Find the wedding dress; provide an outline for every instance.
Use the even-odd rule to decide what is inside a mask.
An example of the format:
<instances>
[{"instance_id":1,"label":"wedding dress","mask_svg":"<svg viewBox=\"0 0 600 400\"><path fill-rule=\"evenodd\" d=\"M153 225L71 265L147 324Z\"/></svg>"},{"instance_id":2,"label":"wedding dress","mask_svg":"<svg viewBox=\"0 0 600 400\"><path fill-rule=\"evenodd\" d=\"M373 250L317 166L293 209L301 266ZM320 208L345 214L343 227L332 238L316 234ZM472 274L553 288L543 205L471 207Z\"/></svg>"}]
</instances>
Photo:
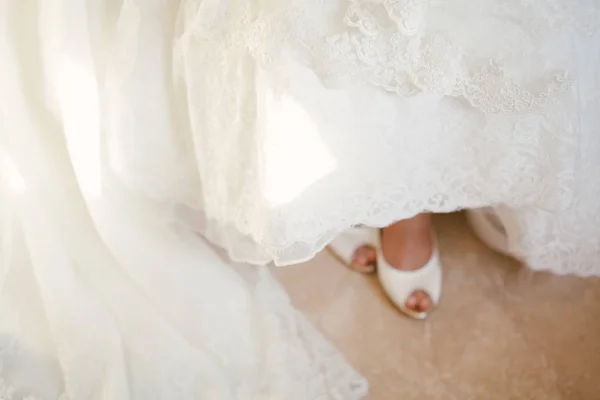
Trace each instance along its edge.
<instances>
[{"instance_id":1,"label":"wedding dress","mask_svg":"<svg viewBox=\"0 0 600 400\"><path fill-rule=\"evenodd\" d=\"M231 258L259 263L273 260L280 266L309 259L341 232L354 225L381 227L424 211L440 212L493 206L507 236L507 250L534 269L582 275L600 275L600 65L600 3L596 0L335 0L260 0L190 0L182 2L175 51L175 80L185 97L180 104L188 123L199 179L190 179L188 209L202 210L205 217L197 226L191 218L178 219L228 250ZM138 182L140 188L156 193L156 182Z\"/></svg>"},{"instance_id":2,"label":"wedding dress","mask_svg":"<svg viewBox=\"0 0 600 400\"><path fill-rule=\"evenodd\" d=\"M358 224L381 226L426 210L436 212L494 206L507 231L510 250L534 268L583 275L600 274L600 137L597 133L600 107L600 14L597 0L256 0L0 0L0 223L0 399L322 399L357 399L365 396L366 384L291 306L285 294L264 267L227 264L197 234L226 250L232 260L257 264L289 264L309 259L346 228Z\"/></svg>"},{"instance_id":3,"label":"wedding dress","mask_svg":"<svg viewBox=\"0 0 600 400\"><path fill-rule=\"evenodd\" d=\"M111 2L1 0L0 5L0 343L0 400L39 400L266 399L360 399L366 395L367 383L351 368L337 351L293 308L286 294L265 267L228 264L197 235L178 228L168 219L168 202L150 198L123 185L122 172L154 172L114 167L127 143L111 135L110 109L128 106L149 107L148 120L136 120L147 131L148 149L161 144L156 141L174 132L167 119L168 101L159 78L166 68L160 59L166 52L163 21L169 22L169 2L154 3L137 15L152 22L140 23L146 37L140 37L139 46L149 45L138 55L145 60L144 73L125 81L116 81L107 60L117 32L130 26L109 23ZM127 104L114 102L110 92L117 83L132 88Z\"/></svg>"}]
</instances>

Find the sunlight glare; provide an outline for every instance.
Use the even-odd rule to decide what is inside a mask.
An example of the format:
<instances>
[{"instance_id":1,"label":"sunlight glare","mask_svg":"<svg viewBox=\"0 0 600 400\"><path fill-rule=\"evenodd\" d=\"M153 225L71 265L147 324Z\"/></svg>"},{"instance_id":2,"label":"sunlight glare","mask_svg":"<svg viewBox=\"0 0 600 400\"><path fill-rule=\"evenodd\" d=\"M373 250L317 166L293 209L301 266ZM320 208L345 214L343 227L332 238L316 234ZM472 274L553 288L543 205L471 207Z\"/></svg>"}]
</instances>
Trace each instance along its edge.
<instances>
[{"instance_id":1,"label":"sunlight glare","mask_svg":"<svg viewBox=\"0 0 600 400\"><path fill-rule=\"evenodd\" d=\"M310 116L298 103L288 96L284 97L277 97L270 91L266 96L266 106L268 110L265 129L266 135L263 171L263 187L266 198L272 205L277 206L288 204L301 195L313 184L333 171L336 167L336 161L321 138L318 128Z\"/></svg>"},{"instance_id":2,"label":"sunlight glare","mask_svg":"<svg viewBox=\"0 0 600 400\"><path fill-rule=\"evenodd\" d=\"M97 84L92 71L68 57L64 57L64 61L59 68L57 90L64 123L64 127L69 149L80 186L85 196L98 197L101 193L101 158L100 135L100 108Z\"/></svg>"},{"instance_id":3,"label":"sunlight glare","mask_svg":"<svg viewBox=\"0 0 600 400\"><path fill-rule=\"evenodd\" d=\"M22 176L19 172L15 164L8 155L4 154L0 159L0 171L2 180L6 182L9 189L12 193L17 195L21 194L25 192L27 188L25 181Z\"/></svg>"}]
</instances>

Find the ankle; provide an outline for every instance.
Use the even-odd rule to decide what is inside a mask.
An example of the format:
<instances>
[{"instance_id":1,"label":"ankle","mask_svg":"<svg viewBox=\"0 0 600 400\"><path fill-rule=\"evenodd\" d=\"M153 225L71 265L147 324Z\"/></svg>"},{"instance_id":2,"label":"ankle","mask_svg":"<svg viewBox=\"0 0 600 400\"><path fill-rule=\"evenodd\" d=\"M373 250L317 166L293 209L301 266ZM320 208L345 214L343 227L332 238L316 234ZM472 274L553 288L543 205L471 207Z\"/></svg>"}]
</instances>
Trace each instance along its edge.
<instances>
[{"instance_id":1,"label":"ankle","mask_svg":"<svg viewBox=\"0 0 600 400\"><path fill-rule=\"evenodd\" d=\"M382 249L383 255L388 264L397 269L410 271L419 269L425 265L431 257L434 245L431 233L431 226L426 219L424 223L417 223L410 221L402 221L383 230L382 235Z\"/></svg>"},{"instance_id":2,"label":"ankle","mask_svg":"<svg viewBox=\"0 0 600 400\"><path fill-rule=\"evenodd\" d=\"M382 249L384 258L389 265L397 269L410 271L419 269L427 264L433 252L433 243L430 239L419 242L384 246Z\"/></svg>"}]
</instances>

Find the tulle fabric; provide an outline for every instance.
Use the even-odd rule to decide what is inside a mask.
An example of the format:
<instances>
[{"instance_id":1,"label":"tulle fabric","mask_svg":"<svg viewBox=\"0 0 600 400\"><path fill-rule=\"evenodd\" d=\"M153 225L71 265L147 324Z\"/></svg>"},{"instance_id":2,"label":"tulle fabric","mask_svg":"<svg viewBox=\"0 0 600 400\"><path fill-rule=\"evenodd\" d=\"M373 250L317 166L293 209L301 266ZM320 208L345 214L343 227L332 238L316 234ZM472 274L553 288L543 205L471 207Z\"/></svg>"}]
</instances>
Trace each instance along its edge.
<instances>
[{"instance_id":1,"label":"tulle fabric","mask_svg":"<svg viewBox=\"0 0 600 400\"><path fill-rule=\"evenodd\" d=\"M189 125L185 137L194 153L180 159L193 159L200 177L191 181L183 216L173 213L176 220L199 231L227 250L232 258L257 263L269 261L284 265L309 259L338 234L353 225L383 226L424 211L445 212L468 208L494 207L508 233L510 252L534 269L593 276L600 273L599 142L597 111L599 102L600 11L597 1L544 0L426 1L389 0L287 1L214 1L186 0L178 16L174 71L179 108ZM131 183L161 198L154 183L132 179ZM195 209L204 211L200 221L189 217Z\"/></svg>"},{"instance_id":2,"label":"tulle fabric","mask_svg":"<svg viewBox=\"0 0 600 400\"><path fill-rule=\"evenodd\" d=\"M177 137L165 86L170 50L168 30L175 20L176 6L171 2L147 1L144 8L133 9L130 2L88 1L57 1L29 2L2 0L0 6L0 251L0 398L4 400L171 399L360 399L366 394L366 383L291 305L287 296L265 267L229 264L195 234L170 223L171 203L180 196L175 189L181 188L175 168L180 165L160 139ZM124 184L129 176L156 173L156 189L165 197L152 198ZM146 147L128 148L130 137L120 132L137 133L146 133ZM138 49L134 58L144 66L134 72L130 54L117 51L127 41ZM165 147L163 158L148 160L146 151ZM121 162L129 155L138 151L140 163ZM164 160L165 170L151 168ZM137 118L131 111L143 112L146 118Z\"/></svg>"}]
</instances>

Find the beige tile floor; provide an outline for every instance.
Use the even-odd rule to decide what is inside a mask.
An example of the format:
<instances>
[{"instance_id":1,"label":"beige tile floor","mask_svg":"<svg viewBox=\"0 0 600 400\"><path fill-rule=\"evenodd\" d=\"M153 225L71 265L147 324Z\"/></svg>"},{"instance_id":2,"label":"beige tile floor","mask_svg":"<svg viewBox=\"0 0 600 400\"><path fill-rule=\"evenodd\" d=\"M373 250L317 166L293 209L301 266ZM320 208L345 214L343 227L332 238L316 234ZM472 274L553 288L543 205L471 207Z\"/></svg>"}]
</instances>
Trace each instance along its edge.
<instances>
[{"instance_id":1,"label":"beige tile floor","mask_svg":"<svg viewBox=\"0 0 600 400\"><path fill-rule=\"evenodd\" d=\"M325 252L309 263L277 270L277 275L288 289L295 304L341 349L348 359L371 383L371 400L406 400L417 399L469 400L474 399L497 400L525 399L555 400L600 399L600 280L553 276L522 269L516 262L491 252L472 235L462 215L446 215L436 220L445 272L445 290L441 305L427 322L415 322L401 316L384 297L375 278L350 272Z\"/></svg>"}]
</instances>

